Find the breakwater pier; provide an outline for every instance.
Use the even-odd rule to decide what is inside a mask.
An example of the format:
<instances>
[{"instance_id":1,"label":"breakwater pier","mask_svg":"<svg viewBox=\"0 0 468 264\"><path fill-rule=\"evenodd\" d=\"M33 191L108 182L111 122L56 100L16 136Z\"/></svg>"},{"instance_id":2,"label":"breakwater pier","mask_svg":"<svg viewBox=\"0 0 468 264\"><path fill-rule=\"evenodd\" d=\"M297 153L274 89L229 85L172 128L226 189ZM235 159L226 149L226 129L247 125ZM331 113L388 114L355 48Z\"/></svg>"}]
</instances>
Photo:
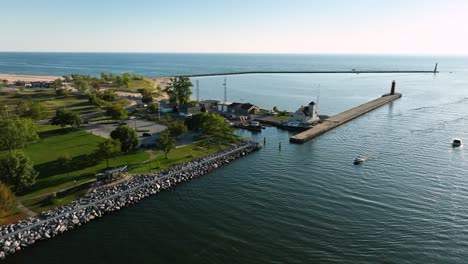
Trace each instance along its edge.
<instances>
[{"instance_id":1,"label":"breakwater pier","mask_svg":"<svg viewBox=\"0 0 468 264\"><path fill-rule=\"evenodd\" d=\"M409 74L416 73L414 74L427 73L438 73L437 68L433 70L365 70L331 71L306 71L308 70L302 71L251 71L229 72L207 73L196 74L180 75L180 77L204 77L216 76L239 75L262 74L389 74L387 73L394 74Z\"/></svg>"},{"instance_id":2,"label":"breakwater pier","mask_svg":"<svg viewBox=\"0 0 468 264\"><path fill-rule=\"evenodd\" d=\"M175 185L206 174L241 157L260 149L261 145L255 141L246 140L241 143L226 150L221 151L206 157L172 167L162 172L135 175L128 181L113 186L97 188L82 198L69 204L44 212L37 216L28 218L13 224L0 227L0 259L17 252L24 248L42 240L46 240L78 227L91 221L136 203L145 198L171 188Z\"/></svg>"},{"instance_id":3,"label":"breakwater pier","mask_svg":"<svg viewBox=\"0 0 468 264\"><path fill-rule=\"evenodd\" d=\"M290 140L291 143L298 143L300 144L310 140L326 132L331 130L352 120L371 111L397 99L403 96L399 93L394 93L394 84L393 82L392 91L390 94L386 95L348 110L326 119L321 123L305 131L291 137Z\"/></svg>"}]
</instances>

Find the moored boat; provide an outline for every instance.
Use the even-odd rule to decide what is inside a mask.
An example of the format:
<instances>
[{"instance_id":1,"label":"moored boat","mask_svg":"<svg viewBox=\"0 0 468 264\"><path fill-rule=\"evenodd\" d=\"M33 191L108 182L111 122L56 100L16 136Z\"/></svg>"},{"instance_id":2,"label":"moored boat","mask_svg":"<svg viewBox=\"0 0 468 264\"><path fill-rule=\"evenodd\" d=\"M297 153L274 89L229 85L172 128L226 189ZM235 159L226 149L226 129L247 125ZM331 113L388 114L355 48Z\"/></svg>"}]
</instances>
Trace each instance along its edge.
<instances>
[{"instance_id":1,"label":"moored boat","mask_svg":"<svg viewBox=\"0 0 468 264\"><path fill-rule=\"evenodd\" d=\"M456 139L458 138L454 139L453 138L452 145L454 147L459 147L463 144L462 143L461 139Z\"/></svg>"}]
</instances>

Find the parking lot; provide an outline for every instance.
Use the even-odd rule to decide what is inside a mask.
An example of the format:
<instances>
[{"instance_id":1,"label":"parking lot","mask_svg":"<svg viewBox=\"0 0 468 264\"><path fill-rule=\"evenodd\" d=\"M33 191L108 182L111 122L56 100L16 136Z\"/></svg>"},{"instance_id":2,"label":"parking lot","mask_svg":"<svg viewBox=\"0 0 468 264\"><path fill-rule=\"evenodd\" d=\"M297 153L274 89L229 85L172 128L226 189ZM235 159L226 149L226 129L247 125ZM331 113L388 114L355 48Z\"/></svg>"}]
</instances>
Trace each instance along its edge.
<instances>
[{"instance_id":1,"label":"parking lot","mask_svg":"<svg viewBox=\"0 0 468 264\"><path fill-rule=\"evenodd\" d=\"M156 134L166 129L166 126L150 121L138 119L131 120L124 120L119 123L124 123L140 132L138 134L141 140L143 145L154 144L157 138ZM93 134L101 136L101 137L110 138L110 134L119 124L103 124L95 122L90 122L87 126L83 127L83 129ZM143 136L143 133L148 133L152 136Z\"/></svg>"}]
</instances>

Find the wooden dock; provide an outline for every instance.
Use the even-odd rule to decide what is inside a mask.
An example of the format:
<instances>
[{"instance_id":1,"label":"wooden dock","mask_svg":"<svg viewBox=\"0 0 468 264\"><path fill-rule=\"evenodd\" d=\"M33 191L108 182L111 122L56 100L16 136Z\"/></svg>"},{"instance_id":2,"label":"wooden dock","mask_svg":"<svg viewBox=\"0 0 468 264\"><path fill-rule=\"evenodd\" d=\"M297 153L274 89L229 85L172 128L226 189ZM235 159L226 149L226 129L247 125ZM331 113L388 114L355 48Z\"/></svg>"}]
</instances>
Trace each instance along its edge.
<instances>
[{"instance_id":1,"label":"wooden dock","mask_svg":"<svg viewBox=\"0 0 468 264\"><path fill-rule=\"evenodd\" d=\"M305 131L291 137L290 140L291 143L297 143L301 144L318 136L341 125L346 123L360 116L397 99L403 96L399 93L396 93L392 95L386 95L341 113L324 120L323 122Z\"/></svg>"}]
</instances>

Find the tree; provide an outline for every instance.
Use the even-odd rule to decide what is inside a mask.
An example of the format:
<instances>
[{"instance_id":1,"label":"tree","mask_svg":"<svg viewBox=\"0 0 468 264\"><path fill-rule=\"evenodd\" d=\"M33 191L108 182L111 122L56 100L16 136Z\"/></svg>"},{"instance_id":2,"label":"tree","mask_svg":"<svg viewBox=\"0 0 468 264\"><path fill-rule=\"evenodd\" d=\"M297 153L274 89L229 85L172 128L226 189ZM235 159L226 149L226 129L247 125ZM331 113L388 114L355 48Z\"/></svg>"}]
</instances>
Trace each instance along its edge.
<instances>
[{"instance_id":1,"label":"tree","mask_svg":"<svg viewBox=\"0 0 468 264\"><path fill-rule=\"evenodd\" d=\"M169 131L171 136L173 137L177 137L187 132L187 128L183 121L175 120L173 121L172 121L167 124L167 128Z\"/></svg>"},{"instance_id":2,"label":"tree","mask_svg":"<svg viewBox=\"0 0 468 264\"><path fill-rule=\"evenodd\" d=\"M167 158L167 156L170 151L175 148L175 146L176 140L170 136L170 133L167 129L160 133L160 136L158 140L157 141L158 145L158 149L162 150L164 152L166 160Z\"/></svg>"},{"instance_id":3,"label":"tree","mask_svg":"<svg viewBox=\"0 0 468 264\"><path fill-rule=\"evenodd\" d=\"M86 80L82 78L76 78L78 79L73 78L74 88L80 92L81 93L85 93L89 90L90 86L89 82Z\"/></svg>"},{"instance_id":4,"label":"tree","mask_svg":"<svg viewBox=\"0 0 468 264\"><path fill-rule=\"evenodd\" d=\"M193 85L188 77L178 77L174 78L171 78L169 83L165 90L169 97L170 103L186 104L189 100L192 93L191 89L189 88L193 86Z\"/></svg>"},{"instance_id":5,"label":"tree","mask_svg":"<svg viewBox=\"0 0 468 264\"><path fill-rule=\"evenodd\" d=\"M51 85L50 87L55 90L62 89L63 89L64 85L62 79L60 78L56 79L55 79Z\"/></svg>"},{"instance_id":6,"label":"tree","mask_svg":"<svg viewBox=\"0 0 468 264\"><path fill-rule=\"evenodd\" d=\"M7 150L11 152L15 149L25 147L29 143L35 141L39 139L37 132L37 127L36 123L32 120L28 118L12 118L10 119L0 119L0 150Z\"/></svg>"},{"instance_id":7,"label":"tree","mask_svg":"<svg viewBox=\"0 0 468 264\"><path fill-rule=\"evenodd\" d=\"M139 89L139 93L140 92L142 96L141 101L146 104L153 102L153 91L150 89L147 88L143 89Z\"/></svg>"},{"instance_id":8,"label":"tree","mask_svg":"<svg viewBox=\"0 0 468 264\"><path fill-rule=\"evenodd\" d=\"M209 113L199 113L201 114L194 115L186 118L185 123L187 127L193 130L202 129L205 134L219 135L228 134L232 132L232 130L222 117L218 115Z\"/></svg>"},{"instance_id":9,"label":"tree","mask_svg":"<svg viewBox=\"0 0 468 264\"><path fill-rule=\"evenodd\" d=\"M106 114L114 119L124 119L128 117L127 111L125 109L120 103L115 103L107 107Z\"/></svg>"},{"instance_id":10,"label":"tree","mask_svg":"<svg viewBox=\"0 0 468 264\"><path fill-rule=\"evenodd\" d=\"M279 113L280 111L277 106L274 106L273 109L274 112Z\"/></svg>"},{"instance_id":11,"label":"tree","mask_svg":"<svg viewBox=\"0 0 468 264\"><path fill-rule=\"evenodd\" d=\"M56 116L53 117L49 122L53 125L59 125L63 128L67 126L76 127L80 126L81 124L81 117L76 113L62 109L57 109L56 112Z\"/></svg>"},{"instance_id":12,"label":"tree","mask_svg":"<svg viewBox=\"0 0 468 264\"><path fill-rule=\"evenodd\" d=\"M120 154L121 150L121 145L119 140L117 139L107 139L101 142L100 142L98 146L98 150L96 151L96 155L99 157L103 157L106 159L107 163L107 168L109 168L109 159L114 158Z\"/></svg>"},{"instance_id":13,"label":"tree","mask_svg":"<svg viewBox=\"0 0 468 264\"><path fill-rule=\"evenodd\" d=\"M47 117L47 109L42 103L38 102L31 102L29 106L29 108L25 116L23 117L28 117L32 119L37 121L38 120L45 119L43 118Z\"/></svg>"},{"instance_id":14,"label":"tree","mask_svg":"<svg viewBox=\"0 0 468 264\"><path fill-rule=\"evenodd\" d=\"M120 141L121 149L122 153L126 153L137 150L139 145L140 145L140 140L138 137L137 132L133 129L126 125L119 125L117 128L110 133L110 137L113 139L118 140Z\"/></svg>"},{"instance_id":15,"label":"tree","mask_svg":"<svg viewBox=\"0 0 468 264\"><path fill-rule=\"evenodd\" d=\"M104 91L101 93L96 94L103 100L109 102L116 101L118 98L118 96L114 89L108 89Z\"/></svg>"},{"instance_id":16,"label":"tree","mask_svg":"<svg viewBox=\"0 0 468 264\"><path fill-rule=\"evenodd\" d=\"M5 183L14 187L15 192L18 192L34 184L38 173L34 170L33 163L30 158L20 151L15 151L9 153L1 158L0 159L0 180Z\"/></svg>"},{"instance_id":17,"label":"tree","mask_svg":"<svg viewBox=\"0 0 468 264\"><path fill-rule=\"evenodd\" d=\"M16 112L18 116L23 117L30 118L37 121L38 120L45 118L47 115L47 109L41 102L27 101L19 101L16 108Z\"/></svg>"},{"instance_id":18,"label":"tree","mask_svg":"<svg viewBox=\"0 0 468 264\"><path fill-rule=\"evenodd\" d=\"M11 190L4 184L0 182L0 217L2 217L4 213L8 212L14 208L16 203L15 204L16 199L15 196Z\"/></svg>"}]
</instances>

